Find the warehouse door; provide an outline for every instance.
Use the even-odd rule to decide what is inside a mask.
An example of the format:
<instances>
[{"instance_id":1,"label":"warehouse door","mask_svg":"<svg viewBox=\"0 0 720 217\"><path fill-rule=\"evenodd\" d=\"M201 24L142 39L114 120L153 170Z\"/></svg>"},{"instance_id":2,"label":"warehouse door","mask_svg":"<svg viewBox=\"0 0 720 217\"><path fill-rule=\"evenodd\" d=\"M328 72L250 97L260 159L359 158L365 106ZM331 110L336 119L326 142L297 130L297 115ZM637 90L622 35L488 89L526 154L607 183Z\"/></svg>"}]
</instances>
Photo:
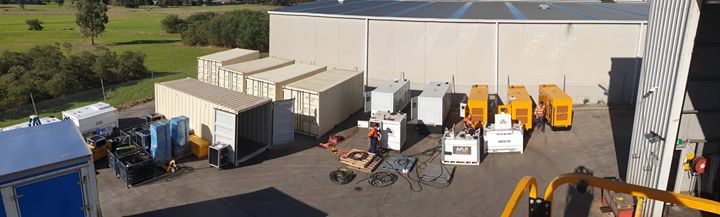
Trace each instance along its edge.
<instances>
[{"instance_id":1,"label":"warehouse door","mask_svg":"<svg viewBox=\"0 0 720 217\"><path fill-rule=\"evenodd\" d=\"M229 153L230 158L229 161L232 162L236 162L236 149L237 131L238 133L237 124L237 115L232 113L217 109L215 109L215 117L214 128L213 143L217 142L221 142L227 144L231 146Z\"/></svg>"},{"instance_id":2,"label":"warehouse door","mask_svg":"<svg viewBox=\"0 0 720 217\"><path fill-rule=\"evenodd\" d=\"M56 216L61 217L81 217L85 215L85 210L84 201L80 171L75 171L69 173L15 187L15 191L19 210L22 217L51 217Z\"/></svg>"},{"instance_id":3,"label":"warehouse door","mask_svg":"<svg viewBox=\"0 0 720 217\"><path fill-rule=\"evenodd\" d=\"M293 111L294 99L289 99L287 100L278 100L273 102L273 133L272 144L274 145L290 143L294 141L294 132Z\"/></svg>"}]
</instances>

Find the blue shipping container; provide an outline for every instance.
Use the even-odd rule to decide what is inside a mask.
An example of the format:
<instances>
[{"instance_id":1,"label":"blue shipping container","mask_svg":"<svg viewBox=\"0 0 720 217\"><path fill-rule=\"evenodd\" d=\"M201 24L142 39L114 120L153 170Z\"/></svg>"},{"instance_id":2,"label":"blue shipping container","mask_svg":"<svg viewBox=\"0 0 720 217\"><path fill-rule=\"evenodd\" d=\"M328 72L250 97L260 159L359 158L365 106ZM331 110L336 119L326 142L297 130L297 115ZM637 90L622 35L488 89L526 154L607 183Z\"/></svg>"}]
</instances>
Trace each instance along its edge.
<instances>
[{"instance_id":1,"label":"blue shipping container","mask_svg":"<svg viewBox=\"0 0 720 217\"><path fill-rule=\"evenodd\" d=\"M165 164L169 162L172 158L171 153L171 138L170 126L169 121L164 120L154 122L150 125L151 143L150 151L152 156L156 163L161 164Z\"/></svg>"},{"instance_id":2,"label":"blue shipping container","mask_svg":"<svg viewBox=\"0 0 720 217\"><path fill-rule=\"evenodd\" d=\"M190 154L188 143L189 129L189 118L185 116L178 116L180 117L175 117L171 119L171 132L172 130L171 140L173 152L173 156L179 158L184 157Z\"/></svg>"}]
</instances>

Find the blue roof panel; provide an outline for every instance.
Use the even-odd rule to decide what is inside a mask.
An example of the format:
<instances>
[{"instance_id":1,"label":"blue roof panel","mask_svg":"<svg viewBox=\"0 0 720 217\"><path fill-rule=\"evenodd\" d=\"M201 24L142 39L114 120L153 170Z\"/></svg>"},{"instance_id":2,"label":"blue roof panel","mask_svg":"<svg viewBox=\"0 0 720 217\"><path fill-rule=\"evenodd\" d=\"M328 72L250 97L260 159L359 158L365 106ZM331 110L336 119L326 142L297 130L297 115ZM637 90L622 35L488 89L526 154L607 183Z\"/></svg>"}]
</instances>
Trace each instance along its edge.
<instances>
[{"instance_id":1,"label":"blue roof panel","mask_svg":"<svg viewBox=\"0 0 720 217\"><path fill-rule=\"evenodd\" d=\"M69 121L63 121L54 123L7 131L0 132L0 173L0 177L40 167L51 165L69 160L90 156L91 154L87 147L83 138L78 129Z\"/></svg>"},{"instance_id":2,"label":"blue roof panel","mask_svg":"<svg viewBox=\"0 0 720 217\"><path fill-rule=\"evenodd\" d=\"M520 2L515 1L509 2L462 1L450 2L424 1L357 0L346 0L341 4L334 0L326 0L280 8L274 11L319 14L342 15L381 17L433 18L438 19L480 19L497 20L501 19L518 20L619 20L646 21L649 13L649 3L556 3ZM539 4L547 4L551 6L547 9L541 9Z\"/></svg>"}]
</instances>

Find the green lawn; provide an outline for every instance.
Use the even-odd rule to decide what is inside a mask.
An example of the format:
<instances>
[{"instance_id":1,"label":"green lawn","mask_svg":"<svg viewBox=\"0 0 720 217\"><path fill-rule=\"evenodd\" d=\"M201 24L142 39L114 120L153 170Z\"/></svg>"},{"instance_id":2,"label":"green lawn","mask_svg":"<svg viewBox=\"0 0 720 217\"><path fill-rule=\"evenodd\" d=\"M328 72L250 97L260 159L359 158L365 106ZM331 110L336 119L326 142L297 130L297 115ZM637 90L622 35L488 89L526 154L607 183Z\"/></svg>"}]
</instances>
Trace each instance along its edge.
<instances>
[{"instance_id":1,"label":"green lawn","mask_svg":"<svg viewBox=\"0 0 720 217\"><path fill-rule=\"evenodd\" d=\"M158 82L196 76L196 57L226 49L215 47L197 47L181 45L179 34L167 34L162 32L160 22L167 14L177 14L183 17L202 11L229 11L242 9L271 10L275 6L257 5L224 5L220 6L165 8L148 6L137 9L128 9L120 7L111 7L108 13L110 22L106 25L106 32L95 40L98 46L104 46L116 51L130 50L143 52L147 55L146 66L155 73L156 77L112 86L106 88L107 102L121 108L153 98L153 83ZM95 49L90 44L90 38L81 38L75 23L75 11L67 3L63 8L56 5L27 5L24 11L15 5L0 5L0 50L24 51L38 44L48 44L70 42L73 46L70 52ZM103 100L101 90L93 90L57 99L48 100L38 103L38 113L42 116L60 116L60 111L89 104ZM0 127L8 126L26 121L27 117L32 114L32 107L28 106L17 111L0 111ZM25 22L29 19L40 19L45 27L43 31L28 31Z\"/></svg>"}]
</instances>

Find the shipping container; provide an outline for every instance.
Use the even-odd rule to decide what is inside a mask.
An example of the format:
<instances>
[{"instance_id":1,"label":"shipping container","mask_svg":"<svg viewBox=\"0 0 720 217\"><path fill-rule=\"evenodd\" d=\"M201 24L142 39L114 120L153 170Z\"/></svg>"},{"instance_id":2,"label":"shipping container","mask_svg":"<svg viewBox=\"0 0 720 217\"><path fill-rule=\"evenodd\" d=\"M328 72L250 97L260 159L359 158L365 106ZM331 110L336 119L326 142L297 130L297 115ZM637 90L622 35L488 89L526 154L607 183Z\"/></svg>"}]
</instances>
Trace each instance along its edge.
<instances>
[{"instance_id":1,"label":"shipping container","mask_svg":"<svg viewBox=\"0 0 720 217\"><path fill-rule=\"evenodd\" d=\"M451 91L449 82L430 82L424 89L422 93L418 97L418 120L421 120L425 125L434 126L442 126L450 109L451 98L450 91Z\"/></svg>"},{"instance_id":2,"label":"shipping container","mask_svg":"<svg viewBox=\"0 0 720 217\"><path fill-rule=\"evenodd\" d=\"M466 113L472 118L473 126L481 128L488 123L488 85L476 85L471 86L467 103L467 109Z\"/></svg>"},{"instance_id":3,"label":"shipping container","mask_svg":"<svg viewBox=\"0 0 720 217\"><path fill-rule=\"evenodd\" d=\"M117 109L104 102L99 102L94 104L62 112L63 118L72 121L80 130L82 134L93 132L98 128L118 128L118 116Z\"/></svg>"},{"instance_id":4,"label":"shipping container","mask_svg":"<svg viewBox=\"0 0 720 217\"><path fill-rule=\"evenodd\" d=\"M0 141L3 151L0 151L0 216L86 217L94 217L99 215L99 205L94 166L92 157L79 130L71 122L63 121L54 123L4 132L0 132Z\"/></svg>"},{"instance_id":5,"label":"shipping container","mask_svg":"<svg viewBox=\"0 0 720 217\"><path fill-rule=\"evenodd\" d=\"M283 90L285 99L294 99L296 104L294 110L295 131L305 134L318 137L323 135L329 131L336 125L340 124L352 114L363 108L363 81L362 72L336 69L332 69L315 75L286 85Z\"/></svg>"},{"instance_id":6,"label":"shipping container","mask_svg":"<svg viewBox=\"0 0 720 217\"><path fill-rule=\"evenodd\" d=\"M252 75L246 77L246 93L255 96L272 99L274 101L284 99L283 87L288 84L314 75L326 70L326 66L319 66L296 63L291 65L276 69Z\"/></svg>"},{"instance_id":7,"label":"shipping container","mask_svg":"<svg viewBox=\"0 0 720 217\"><path fill-rule=\"evenodd\" d=\"M271 145L288 143L294 141L292 109L293 105L293 100L284 100L273 102L269 99L252 96L195 80L187 78L155 84L155 105L156 111L170 117L183 115L189 118L190 128L204 140L215 142L220 141L231 145L231 161L236 165L264 151Z\"/></svg>"},{"instance_id":8,"label":"shipping container","mask_svg":"<svg viewBox=\"0 0 720 217\"><path fill-rule=\"evenodd\" d=\"M539 101L545 104L546 111L545 115L549 125L553 127L570 127L572 124L572 117L573 111L572 102L572 98L554 84L540 84L539 87Z\"/></svg>"},{"instance_id":9,"label":"shipping container","mask_svg":"<svg viewBox=\"0 0 720 217\"><path fill-rule=\"evenodd\" d=\"M379 111L388 112L400 112L409 104L410 100L410 83L406 78L401 80L397 80L387 81L381 84L375 89L371 92L370 111L373 114Z\"/></svg>"},{"instance_id":10,"label":"shipping container","mask_svg":"<svg viewBox=\"0 0 720 217\"><path fill-rule=\"evenodd\" d=\"M220 68L218 86L241 92L245 92L246 75L247 76L262 72L279 68L293 64L294 60L281 59L281 58L269 57L225 66Z\"/></svg>"},{"instance_id":11,"label":"shipping container","mask_svg":"<svg viewBox=\"0 0 720 217\"><path fill-rule=\"evenodd\" d=\"M203 56L197 58L198 60L198 72L197 79L211 84L218 85L218 76L220 67L233 64L254 60L259 58L259 52L254 50L249 50L237 48L219 52Z\"/></svg>"},{"instance_id":12,"label":"shipping container","mask_svg":"<svg viewBox=\"0 0 720 217\"><path fill-rule=\"evenodd\" d=\"M510 113L513 121L523 124L524 129L528 130L532 128L533 112L533 104L532 100L525 87L521 85L511 85L508 89L508 97L509 101L508 104L510 107Z\"/></svg>"}]
</instances>

